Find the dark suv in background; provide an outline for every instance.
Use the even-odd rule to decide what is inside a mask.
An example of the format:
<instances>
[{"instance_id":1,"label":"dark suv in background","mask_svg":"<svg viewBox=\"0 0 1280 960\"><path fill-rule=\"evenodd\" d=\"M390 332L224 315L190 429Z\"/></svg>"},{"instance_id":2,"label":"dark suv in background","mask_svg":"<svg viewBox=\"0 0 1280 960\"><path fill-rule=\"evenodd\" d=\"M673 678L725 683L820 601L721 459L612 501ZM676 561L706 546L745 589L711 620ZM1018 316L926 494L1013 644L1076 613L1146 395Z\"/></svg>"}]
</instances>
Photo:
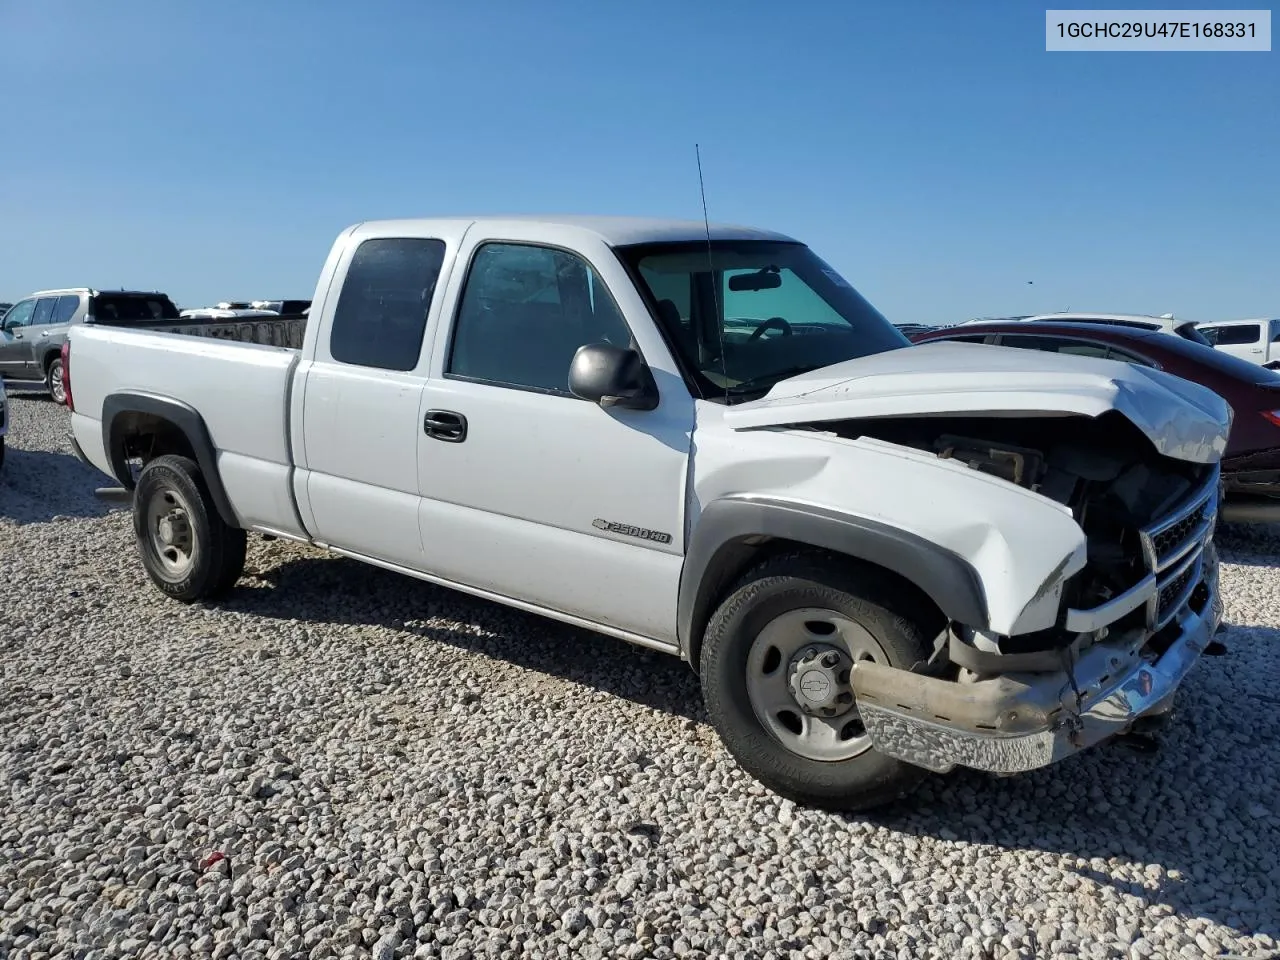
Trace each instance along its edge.
<instances>
[{"instance_id":1,"label":"dark suv in background","mask_svg":"<svg viewBox=\"0 0 1280 960\"><path fill-rule=\"evenodd\" d=\"M180 313L166 294L156 292L98 291L87 287L38 292L14 304L0 321L0 377L13 382L44 383L56 403L65 403L61 373L61 347L71 326L83 322L115 326L144 326L150 323L177 321Z\"/></svg>"}]
</instances>

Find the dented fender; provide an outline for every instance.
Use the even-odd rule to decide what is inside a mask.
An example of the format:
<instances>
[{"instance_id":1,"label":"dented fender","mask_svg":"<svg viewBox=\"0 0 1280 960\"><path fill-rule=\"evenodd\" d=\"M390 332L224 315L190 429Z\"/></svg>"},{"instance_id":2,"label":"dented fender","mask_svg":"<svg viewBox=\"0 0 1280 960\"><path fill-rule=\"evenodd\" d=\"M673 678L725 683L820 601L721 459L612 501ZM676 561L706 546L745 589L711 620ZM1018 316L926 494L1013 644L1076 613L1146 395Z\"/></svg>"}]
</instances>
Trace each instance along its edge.
<instances>
[{"instance_id":1,"label":"dented fender","mask_svg":"<svg viewBox=\"0 0 1280 960\"><path fill-rule=\"evenodd\" d=\"M998 634L1017 634L1052 627L1058 618L1064 581L1086 565L1086 537L1066 506L1006 481L922 451L872 438L847 439L814 430L770 428L741 432L717 427L717 412L704 410L695 441L687 555L680 585L679 633L685 651L714 599L703 596L731 544L767 537L788 539L866 559L899 573L925 591L949 618Z\"/></svg>"}]
</instances>

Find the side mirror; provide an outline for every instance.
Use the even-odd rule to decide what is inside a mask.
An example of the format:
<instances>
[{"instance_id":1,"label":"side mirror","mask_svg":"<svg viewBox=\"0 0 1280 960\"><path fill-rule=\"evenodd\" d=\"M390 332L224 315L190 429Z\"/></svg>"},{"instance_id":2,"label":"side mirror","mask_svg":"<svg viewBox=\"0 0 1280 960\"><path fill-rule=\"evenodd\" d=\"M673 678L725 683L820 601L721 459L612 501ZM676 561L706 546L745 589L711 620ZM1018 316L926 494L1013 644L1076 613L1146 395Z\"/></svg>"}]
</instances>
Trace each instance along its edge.
<instances>
[{"instance_id":1,"label":"side mirror","mask_svg":"<svg viewBox=\"0 0 1280 960\"><path fill-rule=\"evenodd\" d=\"M651 410L657 407L659 398L657 389L649 370L637 351L603 343L582 345L574 355L569 373L568 386L573 395L596 403L603 407L620 407L630 409Z\"/></svg>"}]
</instances>

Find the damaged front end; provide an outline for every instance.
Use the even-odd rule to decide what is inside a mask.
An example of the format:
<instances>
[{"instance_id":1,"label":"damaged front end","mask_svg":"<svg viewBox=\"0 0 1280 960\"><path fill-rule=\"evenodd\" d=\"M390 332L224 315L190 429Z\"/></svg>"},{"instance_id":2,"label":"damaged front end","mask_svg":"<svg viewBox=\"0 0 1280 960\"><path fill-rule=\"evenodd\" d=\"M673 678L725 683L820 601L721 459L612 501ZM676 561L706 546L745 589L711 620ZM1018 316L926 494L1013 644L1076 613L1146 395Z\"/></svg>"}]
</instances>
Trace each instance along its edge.
<instances>
[{"instance_id":1,"label":"damaged front end","mask_svg":"<svg viewBox=\"0 0 1280 960\"><path fill-rule=\"evenodd\" d=\"M1160 454L1125 418L1113 412L1097 418L909 418L822 424L822 428L848 438L871 438L925 451L1000 478L1066 505L1087 539L1087 563L1066 577L1047 580L1027 606L1052 605L1026 622L1048 620L1052 625L1001 635L969 624L949 623L931 660L910 672L871 662L858 663L850 677L862 720L878 751L941 773L957 765L1001 773L1017 773L1043 766L1132 728L1138 719L1167 713L1182 679L1210 642L1222 617L1213 540L1221 485L1219 463L1197 463Z\"/></svg>"}]
</instances>

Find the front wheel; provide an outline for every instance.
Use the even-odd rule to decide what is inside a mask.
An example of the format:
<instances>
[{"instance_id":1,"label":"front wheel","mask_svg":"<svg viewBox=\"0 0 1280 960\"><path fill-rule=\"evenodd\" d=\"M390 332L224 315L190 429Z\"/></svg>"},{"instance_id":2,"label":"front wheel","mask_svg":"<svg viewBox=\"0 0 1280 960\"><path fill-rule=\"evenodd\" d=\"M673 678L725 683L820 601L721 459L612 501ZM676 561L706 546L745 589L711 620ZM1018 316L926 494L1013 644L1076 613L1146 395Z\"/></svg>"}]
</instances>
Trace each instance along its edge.
<instances>
[{"instance_id":1,"label":"front wheel","mask_svg":"<svg viewBox=\"0 0 1280 960\"><path fill-rule=\"evenodd\" d=\"M721 604L706 627L699 672L711 720L729 751L746 771L775 792L802 803L830 809L861 810L886 804L907 794L922 778L924 770L876 752L860 719L849 678L854 663L864 659L907 670L930 655L932 638L944 621L906 585L879 570L820 555L801 554L778 557L751 571Z\"/></svg>"},{"instance_id":2,"label":"front wheel","mask_svg":"<svg viewBox=\"0 0 1280 960\"><path fill-rule=\"evenodd\" d=\"M51 397L58 405L66 405L66 395L63 383L63 363L61 357L55 357L50 363L46 372L46 385Z\"/></svg>"},{"instance_id":3,"label":"front wheel","mask_svg":"<svg viewBox=\"0 0 1280 960\"><path fill-rule=\"evenodd\" d=\"M190 602L217 597L230 589L243 571L247 541L246 531L228 525L217 512L200 469L194 461L183 456L165 455L150 461L140 473L134 495L134 526L138 551L148 575L159 589L176 600Z\"/></svg>"}]
</instances>

